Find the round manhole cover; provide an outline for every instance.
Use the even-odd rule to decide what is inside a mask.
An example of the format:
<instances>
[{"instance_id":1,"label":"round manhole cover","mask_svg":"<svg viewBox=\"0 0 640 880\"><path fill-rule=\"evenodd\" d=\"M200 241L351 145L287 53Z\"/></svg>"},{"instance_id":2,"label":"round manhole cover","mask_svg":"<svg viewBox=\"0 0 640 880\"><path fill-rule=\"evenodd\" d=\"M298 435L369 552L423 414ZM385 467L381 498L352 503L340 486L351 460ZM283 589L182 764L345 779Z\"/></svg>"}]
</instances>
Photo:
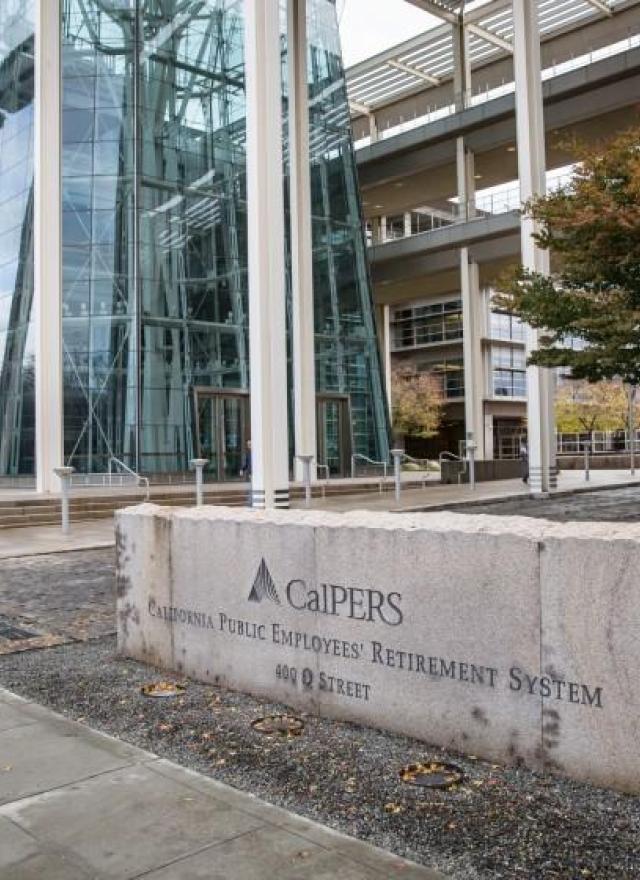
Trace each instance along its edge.
<instances>
[{"instance_id":1,"label":"round manhole cover","mask_svg":"<svg viewBox=\"0 0 640 880\"><path fill-rule=\"evenodd\" d=\"M293 737L298 736L304 731L304 723L301 719L294 716L283 714L277 714L260 718L253 721L250 725L258 732L269 735L276 735L286 737Z\"/></svg>"},{"instance_id":2,"label":"round manhole cover","mask_svg":"<svg viewBox=\"0 0 640 880\"><path fill-rule=\"evenodd\" d=\"M168 698L177 696L183 694L186 690L185 686L172 682L163 681L144 685L141 688L141 692L144 696L152 698Z\"/></svg>"},{"instance_id":3,"label":"round manhole cover","mask_svg":"<svg viewBox=\"0 0 640 880\"><path fill-rule=\"evenodd\" d=\"M433 761L424 763L417 763L406 765L400 772L401 779L407 783L424 787L447 789L461 783L464 777L463 771L454 764Z\"/></svg>"}]
</instances>

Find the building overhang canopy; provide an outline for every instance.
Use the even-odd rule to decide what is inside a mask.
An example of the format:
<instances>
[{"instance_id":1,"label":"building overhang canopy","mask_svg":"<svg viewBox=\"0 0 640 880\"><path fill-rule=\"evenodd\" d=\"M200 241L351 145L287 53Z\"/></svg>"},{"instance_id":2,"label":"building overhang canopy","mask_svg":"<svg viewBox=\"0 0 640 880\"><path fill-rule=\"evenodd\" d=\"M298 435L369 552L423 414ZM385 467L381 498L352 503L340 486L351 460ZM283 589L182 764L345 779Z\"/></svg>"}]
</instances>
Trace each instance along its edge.
<instances>
[{"instance_id":1,"label":"building overhang canopy","mask_svg":"<svg viewBox=\"0 0 640 880\"><path fill-rule=\"evenodd\" d=\"M370 114L401 99L435 87L454 78L454 61L453 27L464 25L467 33L468 57L472 70L511 54L513 50L513 27L512 0L405 0L442 20L441 24L349 68L346 73L351 112L354 117ZM545 41L567 32L578 29L598 19L612 17L619 11L640 4L640 0L537 0L541 40Z\"/></svg>"}]
</instances>

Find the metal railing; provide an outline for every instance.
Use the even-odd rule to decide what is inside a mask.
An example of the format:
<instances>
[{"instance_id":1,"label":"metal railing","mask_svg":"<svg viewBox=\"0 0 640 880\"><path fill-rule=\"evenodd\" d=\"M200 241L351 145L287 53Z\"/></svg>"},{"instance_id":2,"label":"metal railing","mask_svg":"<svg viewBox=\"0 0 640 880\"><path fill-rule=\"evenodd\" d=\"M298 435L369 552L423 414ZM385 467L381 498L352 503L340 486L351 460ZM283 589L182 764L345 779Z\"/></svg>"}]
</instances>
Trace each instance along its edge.
<instances>
[{"instance_id":1,"label":"metal railing","mask_svg":"<svg viewBox=\"0 0 640 880\"><path fill-rule=\"evenodd\" d=\"M424 458L416 458L404 453L402 457L402 462L406 462L411 465L415 465L417 469L411 468L402 468L406 472L411 474L413 478L421 480L423 488L431 473L439 473L441 469L440 463L432 459Z\"/></svg>"},{"instance_id":2,"label":"metal railing","mask_svg":"<svg viewBox=\"0 0 640 880\"><path fill-rule=\"evenodd\" d=\"M403 460L416 465L422 469L427 471L432 470L439 470L440 466L439 462L434 459L422 458L417 458L405 453L403 455Z\"/></svg>"},{"instance_id":3,"label":"metal railing","mask_svg":"<svg viewBox=\"0 0 640 880\"><path fill-rule=\"evenodd\" d=\"M110 456L108 464L108 473L107 475L111 480L113 476L118 476L123 477L123 474L113 473L112 470L112 465L114 464L123 470L125 474L136 481L136 485L141 486L145 486L146 490L145 500L149 500L150 494L150 486L149 479L136 473L136 472L119 459L114 456Z\"/></svg>"},{"instance_id":4,"label":"metal railing","mask_svg":"<svg viewBox=\"0 0 640 880\"><path fill-rule=\"evenodd\" d=\"M377 461L361 454L352 454L351 459L351 477L356 478L356 469L358 461L362 461L371 466L380 467L383 469L383 476L386 481L388 466L388 461Z\"/></svg>"},{"instance_id":5,"label":"metal railing","mask_svg":"<svg viewBox=\"0 0 640 880\"><path fill-rule=\"evenodd\" d=\"M480 192L466 202L461 203L454 199L451 207L445 209L432 207L427 205L417 207L396 218L403 217L403 223L389 224L389 217L385 218L386 222L367 230L367 246L374 246L421 235L429 235L441 229L464 223L510 213L520 213L522 206L520 186L516 184L506 184L492 191ZM570 183L572 179L572 173L551 171L547 175L547 191L552 192ZM413 214L422 215L432 223L431 228L415 228L408 218Z\"/></svg>"},{"instance_id":6,"label":"metal railing","mask_svg":"<svg viewBox=\"0 0 640 880\"><path fill-rule=\"evenodd\" d=\"M99 473L74 473L70 479L70 484L75 487L80 488L108 487L134 485L140 487L145 486L145 500L149 500L150 494L150 482L148 478L138 474L123 462L113 456L109 459L107 472ZM113 472L112 464L115 464L125 472Z\"/></svg>"},{"instance_id":7,"label":"metal railing","mask_svg":"<svg viewBox=\"0 0 640 880\"><path fill-rule=\"evenodd\" d=\"M554 61L540 72L542 81L549 80L573 70L588 66L596 62L631 50L640 45L640 34L630 34L626 37L607 46L590 50L578 56L558 62ZM429 105L426 113L417 114L412 118L389 124L386 128L380 131L378 137L383 140L451 115L459 111L456 103L448 103L441 105ZM498 84L481 86L471 97L471 106L485 103L515 91L515 83L511 81L504 81ZM371 145L372 141L371 136L363 136L354 143L354 148L358 150Z\"/></svg>"},{"instance_id":8,"label":"metal railing","mask_svg":"<svg viewBox=\"0 0 640 880\"><path fill-rule=\"evenodd\" d=\"M570 432L556 432L557 454L581 454L584 450L586 444L589 444L590 451L594 455L619 454L630 452L629 431L621 429L616 431ZM640 429L637 429L635 437L635 445L637 449L640 439Z\"/></svg>"},{"instance_id":9,"label":"metal railing","mask_svg":"<svg viewBox=\"0 0 640 880\"><path fill-rule=\"evenodd\" d=\"M457 474L459 485L462 481L462 477L466 475L467 472L468 462L467 458L448 451L444 451L439 454L439 460L441 470L442 468L442 462L447 461L458 462L461 466Z\"/></svg>"}]
</instances>

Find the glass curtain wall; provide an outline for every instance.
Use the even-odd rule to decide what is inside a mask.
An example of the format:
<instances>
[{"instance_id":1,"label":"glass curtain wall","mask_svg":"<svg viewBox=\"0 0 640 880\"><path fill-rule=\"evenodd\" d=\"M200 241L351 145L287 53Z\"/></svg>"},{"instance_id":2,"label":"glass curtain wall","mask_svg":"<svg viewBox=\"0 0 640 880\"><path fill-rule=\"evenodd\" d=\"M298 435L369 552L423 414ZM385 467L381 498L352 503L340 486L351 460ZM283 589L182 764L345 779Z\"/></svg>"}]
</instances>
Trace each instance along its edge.
<instances>
[{"instance_id":1,"label":"glass curtain wall","mask_svg":"<svg viewBox=\"0 0 640 880\"><path fill-rule=\"evenodd\" d=\"M34 377L35 371L31 316L33 293L33 148L34 50L34 6L32 0L1 0L0 5L0 477L34 473Z\"/></svg>"},{"instance_id":2,"label":"glass curtain wall","mask_svg":"<svg viewBox=\"0 0 640 880\"><path fill-rule=\"evenodd\" d=\"M364 227L352 138L348 103L335 5L327 0L311 0L308 5L310 133L316 349L316 386L319 394L347 395L350 403L353 451L377 460L388 459L388 426L375 326Z\"/></svg>"},{"instance_id":3,"label":"glass curtain wall","mask_svg":"<svg viewBox=\"0 0 640 880\"><path fill-rule=\"evenodd\" d=\"M139 471L154 473L187 470L189 459L198 453L198 394L247 393L249 386L243 38L243 2L230 0L63 0L63 324L66 461L82 472L104 472L113 456ZM349 396L354 450L375 458L387 457L387 428L343 71L341 63L335 8L331 0L313 0L309 3L311 128L317 372L318 391Z\"/></svg>"}]
</instances>

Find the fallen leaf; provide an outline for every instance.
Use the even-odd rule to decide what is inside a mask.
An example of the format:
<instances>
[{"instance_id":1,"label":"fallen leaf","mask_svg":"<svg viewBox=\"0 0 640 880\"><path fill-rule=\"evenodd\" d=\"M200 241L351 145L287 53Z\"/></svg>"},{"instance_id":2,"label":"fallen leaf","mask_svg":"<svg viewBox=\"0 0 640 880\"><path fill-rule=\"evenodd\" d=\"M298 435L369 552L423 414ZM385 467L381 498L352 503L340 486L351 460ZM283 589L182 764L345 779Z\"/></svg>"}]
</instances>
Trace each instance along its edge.
<instances>
[{"instance_id":1,"label":"fallen leaf","mask_svg":"<svg viewBox=\"0 0 640 880\"><path fill-rule=\"evenodd\" d=\"M384 805L384 811L389 814L397 814L403 811L405 809L400 805L396 803L390 802Z\"/></svg>"}]
</instances>

